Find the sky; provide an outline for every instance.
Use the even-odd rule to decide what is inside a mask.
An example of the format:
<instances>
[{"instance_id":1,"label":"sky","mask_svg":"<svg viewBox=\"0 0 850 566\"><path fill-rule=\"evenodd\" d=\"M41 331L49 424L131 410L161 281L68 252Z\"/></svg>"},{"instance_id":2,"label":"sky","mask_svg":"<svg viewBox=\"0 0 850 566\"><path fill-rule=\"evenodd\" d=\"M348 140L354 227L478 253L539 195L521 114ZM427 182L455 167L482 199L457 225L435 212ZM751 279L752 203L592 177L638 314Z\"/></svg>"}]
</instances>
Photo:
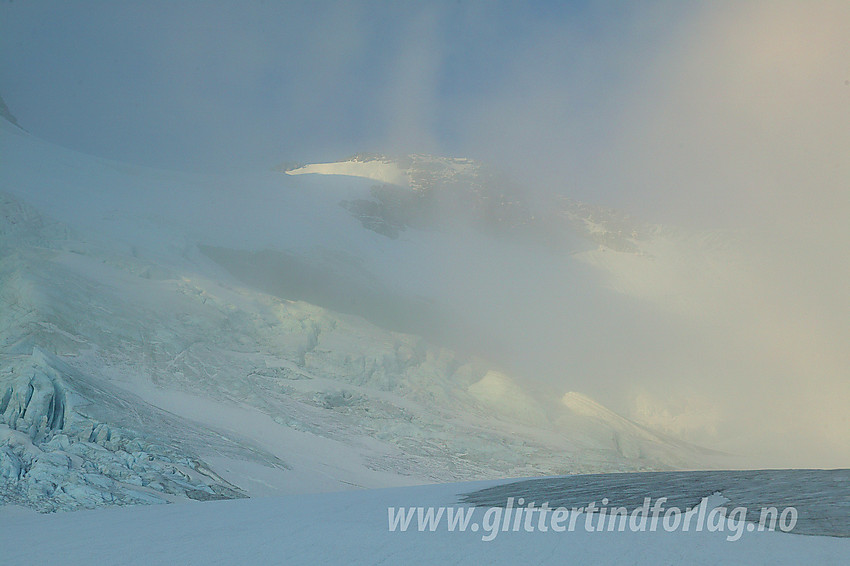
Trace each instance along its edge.
<instances>
[{"instance_id":1,"label":"sky","mask_svg":"<svg viewBox=\"0 0 850 566\"><path fill-rule=\"evenodd\" d=\"M654 51L684 10L674 4L624 8L591 3L432 2L424 3L364 2L83 2L3 2L1 92L15 113L34 134L99 155L173 168L255 165L276 159L331 160L356 151L414 152L419 151L480 153L477 138L485 134L512 137L510 116L482 116L482 106L501 114L501 104L535 105L562 124L569 119L597 144L606 136L597 119L610 112L610 91L623 85L635 71L629 50ZM529 135L539 123L527 123L521 128ZM665 16L653 22L651 14L663 11Z\"/></svg>"},{"instance_id":2,"label":"sky","mask_svg":"<svg viewBox=\"0 0 850 566\"><path fill-rule=\"evenodd\" d=\"M844 2L637 2L627 4L604 2L282 2L5 2L0 5L0 92L22 124L40 137L93 154L164 168L191 169L267 166L280 162L334 160L363 150L391 153L428 152L467 156L505 164L540 188L652 209L662 200L694 215L696 208L711 209L715 184L740 194L738 183L765 173L786 177L774 161L811 143L832 140L836 151L846 148L850 71L848 63L848 8ZM828 153L822 156L825 173L838 167L846 179L848 158ZM670 185L693 184L679 202ZM716 161L723 159L726 172L717 172ZM761 197L750 190L748 205Z\"/></svg>"},{"instance_id":3,"label":"sky","mask_svg":"<svg viewBox=\"0 0 850 566\"><path fill-rule=\"evenodd\" d=\"M535 195L561 194L626 210L645 220L700 230L738 234L740 277L728 280L683 276L689 294L716 315L678 343L703 341L710 346L680 350L670 359L701 355L701 366L719 372L734 364L738 376L753 373L745 400L760 402L759 420L772 403L788 414L798 399L808 407L801 416L835 437L846 438L850 366L850 117L850 3L844 1L588 2L41 2L0 2L0 93L21 125L38 137L94 155L168 169L215 170L267 167L283 162L333 161L364 150L396 154L419 152L471 157L499 165ZM717 396L735 396L738 377L718 377ZM648 352L665 372L659 343ZM678 378L670 372L656 383L661 390ZM635 321L629 337L647 335ZM725 407L731 411L748 411L741 403Z\"/></svg>"},{"instance_id":4,"label":"sky","mask_svg":"<svg viewBox=\"0 0 850 566\"><path fill-rule=\"evenodd\" d=\"M756 177L801 182L818 166L818 176L848 177L847 136L850 98L849 9L844 2L585 2L161 2L6 2L0 3L0 93L25 128L47 140L100 156L170 169L222 169L334 160L361 151L395 153L425 152L473 157L500 164L537 189L654 212L688 213L690 221L711 224L728 217L727 198L740 199L747 210L769 195L748 187ZM835 191L822 191L815 200L825 209L835 208ZM714 199L719 186L727 199Z\"/></svg>"}]
</instances>

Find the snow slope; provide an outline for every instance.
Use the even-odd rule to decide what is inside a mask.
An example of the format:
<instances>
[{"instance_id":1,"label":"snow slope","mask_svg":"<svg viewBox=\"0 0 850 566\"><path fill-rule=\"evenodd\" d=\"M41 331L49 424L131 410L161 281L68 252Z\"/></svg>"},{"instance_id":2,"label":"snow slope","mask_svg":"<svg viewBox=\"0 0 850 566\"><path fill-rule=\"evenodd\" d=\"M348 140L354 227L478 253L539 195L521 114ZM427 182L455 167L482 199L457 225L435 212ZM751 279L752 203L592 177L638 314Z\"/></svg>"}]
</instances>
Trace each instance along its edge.
<instances>
[{"instance_id":1,"label":"snow slope","mask_svg":"<svg viewBox=\"0 0 850 566\"><path fill-rule=\"evenodd\" d=\"M239 246L244 254L267 248L299 261L281 274L321 265L323 278L374 291L384 301L395 288L403 305L410 304L416 252L452 234L424 233L397 242L363 229L338 204L339 199L365 189L360 185L324 183L319 191L284 185L275 173L237 179L189 176L117 164L50 146L4 123L1 147L13 160L3 169L0 226L0 345L5 363L0 388L9 399L25 396L33 375L49 375L64 396L79 400L64 407L70 429L51 425L55 404L5 403L2 408L4 499L44 510L137 502L141 490L153 501L185 497L235 497L539 474L674 468L709 463L714 455L634 426L625 429L614 413L581 415L539 393L524 392L520 382L481 357L447 348L415 334L383 328L354 314L345 314L247 286L202 254L203 246ZM378 277L411 266L404 278ZM152 462L145 474L136 469L139 459ZM127 408L141 417L127 420Z\"/></svg>"},{"instance_id":2,"label":"snow slope","mask_svg":"<svg viewBox=\"0 0 850 566\"><path fill-rule=\"evenodd\" d=\"M32 370L51 373L64 391L98 407L100 419L90 425L91 411L77 415L85 420L70 437L104 446L124 459L155 450L104 444L92 427L121 428L121 435L143 445L160 443L155 415L142 419L146 426L122 424L120 407L133 406L136 413L164 410L194 422L184 430L210 430L227 441L221 447L199 432L184 441L183 455L208 469L239 493L286 493L428 481L586 471L666 468L708 459L701 451L635 430L624 433L614 419L584 418L527 396L520 406L517 385L481 360L436 347L415 336L386 331L359 319L194 275L180 275L167 266L103 245L75 239L71 229L43 219L29 208L6 195L6 235L19 241L0 261L3 352L12 363L0 376L9 398L18 398ZM5 403L2 427L26 433L46 454L69 433L60 427L37 428L42 414L53 420L46 401L33 416L22 404ZM31 473L41 454L27 454L27 466L22 466L18 440L8 445L18 456L8 456L17 472L6 478L14 494L44 479ZM42 508L88 506L85 500L61 502L53 487L42 495L9 495L7 499ZM167 493L186 495L201 488L169 489L159 478L133 480ZM109 386L124 391L118 404L85 392ZM71 470L103 465L83 459ZM624 437L634 446L623 453ZM42 352L63 357L63 363Z\"/></svg>"}]
</instances>

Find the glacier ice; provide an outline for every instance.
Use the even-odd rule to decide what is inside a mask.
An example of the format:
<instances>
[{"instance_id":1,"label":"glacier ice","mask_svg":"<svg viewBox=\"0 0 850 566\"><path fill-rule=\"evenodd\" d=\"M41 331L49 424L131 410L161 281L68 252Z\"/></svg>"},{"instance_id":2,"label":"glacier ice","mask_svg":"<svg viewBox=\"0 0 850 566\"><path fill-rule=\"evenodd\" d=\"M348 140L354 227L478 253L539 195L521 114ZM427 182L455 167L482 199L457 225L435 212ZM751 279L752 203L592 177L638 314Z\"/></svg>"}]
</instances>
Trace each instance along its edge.
<instances>
[{"instance_id":1,"label":"glacier ice","mask_svg":"<svg viewBox=\"0 0 850 566\"><path fill-rule=\"evenodd\" d=\"M125 397L111 396L106 389L87 391L97 393L88 398L81 392L85 377L51 355L36 348L31 356L9 356L0 367L0 390L4 391L0 408L0 503L13 503L44 511L66 510L99 506L165 502L178 496L196 499L217 499L242 497L241 491L208 471L201 460L153 427L147 429L123 427L119 416L107 423L91 416L90 408L96 401L101 412L131 410L138 416L147 410L151 424L156 423L157 411Z\"/></svg>"}]
</instances>

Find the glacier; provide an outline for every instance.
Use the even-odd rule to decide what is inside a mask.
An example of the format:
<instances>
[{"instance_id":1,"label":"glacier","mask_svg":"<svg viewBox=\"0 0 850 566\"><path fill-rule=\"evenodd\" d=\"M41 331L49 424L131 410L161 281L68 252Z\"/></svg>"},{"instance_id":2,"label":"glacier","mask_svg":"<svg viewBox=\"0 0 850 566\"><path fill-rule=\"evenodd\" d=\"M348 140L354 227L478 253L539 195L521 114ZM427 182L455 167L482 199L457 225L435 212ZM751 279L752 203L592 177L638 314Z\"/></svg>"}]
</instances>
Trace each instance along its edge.
<instances>
[{"instance_id":1,"label":"glacier","mask_svg":"<svg viewBox=\"0 0 850 566\"><path fill-rule=\"evenodd\" d=\"M711 564L719 560L751 562L770 554L774 563L836 562L847 553L846 521L841 522L847 471L662 472L736 464L736 456L700 447L614 411L583 392L530 383L476 351L460 323L452 330L445 323L463 315L462 303L439 303L428 291L440 277L420 268L421 257L454 247L460 230L470 259L488 253L488 238L510 247L528 241L608 273L613 291L662 303L674 311L705 316L698 303L669 301L655 258L688 257L681 238L605 209L563 200L545 222L527 222L525 204L497 197L512 213L489 218L492 195L480 192L451 201L484 222L473 229L420 214L398 195L458 191L478 173L474 163L419 156L400 162L413 169L418 162L430 176L407 170L408 186L369 186L378 179L332 174L281 187L279 172L234 179L154 171L82 155L46 144L0 119L0 149L12 159L3 168L0 195L0 543L5 560L21 562L226 563L237 561L352 561L404 560L513 562L518 555L543 562L568 549L574 559L615 563L647 559ZM504 533L488 544L475 532L388 532L387 508L412 505L501 506L509 495L580 504L601 496L631 499L651 493L689 503L708 496L714 501L799 504L803 519L800 535L759 531L730 544L725 532L568 534ZM261 211L246 225L232 220L259 202ZM697 237L704 250L726 253L711 237ZM695 277L684 258L673 276ZM572 265L575 286L586 284L582 269ZM550 259L547 251L528 257L529 264ZM809 486L805 497L793 487L801 482Z\"/></svg>"},{"instance_id":2,"label":"glacier","mask_svg":"<svg viewBox=\"0 0 850 566\"><path fill-rule=\"evenodd\" d=\"M5 192L0 193L0 287L3 370L3 500L45 511L104 505L224 498L512 476L676 468L710 462L719 455L653 431L609 411L588 412L555 400L563 393L526 393L516 379L476 353L457 351L431 339L442 334L438 318L431 337L409 333L419 328L382 327L366 319L375 309L334 310L250 286L216 261L211 246L239 244L243 253L265 249L287 251L295 262L283 274L318 264L327 278L350 288L372 289L376 298L397 292L402 305L430 305L391 277L378 277L423 245L410 237L398 243L362 228L338 202L369 188L341 180L327 191L282 192L273 175L258 181L252 199L289 199L293 206L282 223L270 214L240 232L210 200L237 202L224 180L146 170L58 149L3 123L2 150L14 160L3 171ZM475 171L475 164L417 157L408 166L425 163L451 185ZM345 296L336 288L316 296L318 304L329 296ZM441 232L425 232L416 237L443 239ZM420 179L415 191L433 190Z\"/></svg>"}]
</instances>

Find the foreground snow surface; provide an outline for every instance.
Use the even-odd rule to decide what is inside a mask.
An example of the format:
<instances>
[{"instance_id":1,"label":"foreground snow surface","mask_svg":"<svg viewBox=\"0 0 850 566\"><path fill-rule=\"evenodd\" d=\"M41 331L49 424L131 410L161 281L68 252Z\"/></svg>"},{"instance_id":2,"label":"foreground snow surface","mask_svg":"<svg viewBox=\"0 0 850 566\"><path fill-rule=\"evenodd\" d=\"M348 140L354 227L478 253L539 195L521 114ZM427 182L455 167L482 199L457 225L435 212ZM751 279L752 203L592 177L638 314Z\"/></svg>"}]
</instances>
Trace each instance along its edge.
<instances>
[{"instance_id":1,"label":"foreground snow surface","mask_svg":"<svg viewBox=\"0 0 850 566\"><path fill-rule=\"evenodd\" d=\"M12 508L0 509L0 546L5 564L285 564L444 564L579 563L612 564L674 563L679 564L839 564L850 555L850 539L767 532L747 533L735 542L726 541L727 532L588 532L581 527L572 532L503 532L490 542L482 541L481 532L450 532L444 527L432 532L390 532L388 528L388 506L455 506L464 493L495 486L501 482L480 482L335 493L107 509L43 515Z\"/></svg>"}]
</instances>

